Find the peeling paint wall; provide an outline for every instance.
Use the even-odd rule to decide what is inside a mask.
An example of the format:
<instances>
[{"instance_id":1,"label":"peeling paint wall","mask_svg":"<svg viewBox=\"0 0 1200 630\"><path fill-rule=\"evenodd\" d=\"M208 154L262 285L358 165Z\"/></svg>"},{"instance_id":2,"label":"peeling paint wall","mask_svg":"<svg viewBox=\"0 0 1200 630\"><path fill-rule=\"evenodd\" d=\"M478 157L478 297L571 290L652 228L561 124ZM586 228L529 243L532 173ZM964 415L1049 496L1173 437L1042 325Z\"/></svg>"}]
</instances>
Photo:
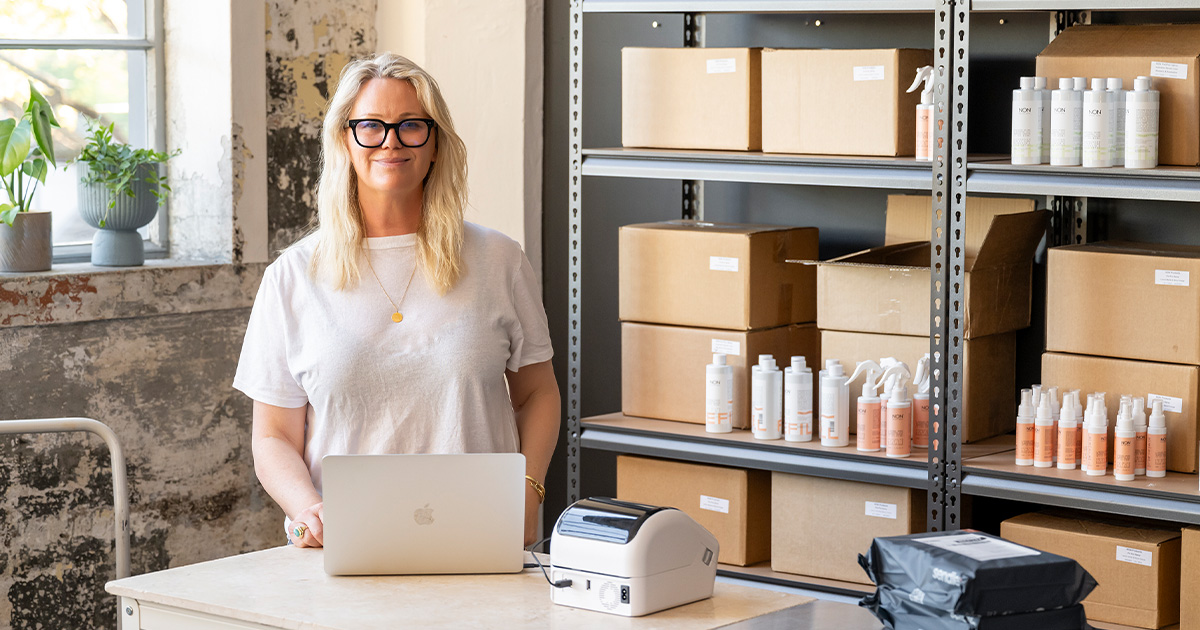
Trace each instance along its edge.
<instances>
[{"instance_id":1,"label":"peeling paint wall","mask_svg":"<svg viewBox=\"0 0 1200 630\"><path fill-rule=\"evenodd\" d=\"M320 172L320 132L327 100L334 90L342 69L350 60L375 53L375 23L376 3L372 0L350 3L321 0L267 0L267 73L268 227L270 252L278 252L304 234L316 211L316 188Z\"/></svg>"}]
</instances>

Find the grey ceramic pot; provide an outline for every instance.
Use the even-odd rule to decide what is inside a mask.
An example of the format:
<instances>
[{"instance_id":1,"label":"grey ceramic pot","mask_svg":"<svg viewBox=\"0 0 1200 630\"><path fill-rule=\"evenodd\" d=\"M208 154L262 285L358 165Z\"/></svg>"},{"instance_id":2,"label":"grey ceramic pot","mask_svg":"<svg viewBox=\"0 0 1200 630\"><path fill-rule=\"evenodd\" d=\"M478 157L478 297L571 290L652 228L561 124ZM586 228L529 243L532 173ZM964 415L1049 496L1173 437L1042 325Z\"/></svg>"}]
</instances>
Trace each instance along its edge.
<instances>
[{"instance_id":1,"label":"grey ceramic pot","mask_svg":"<svg viewBox=\"0 0 1200 630\"><path fill-rule=\"evenodd\" d=\"M157 199L152 192L157 186L145 182L146 177L157 174L158 164L142 165L132 183L134 196L118 195L115 206L108 210L111 195L103 185L83 183L88 167L81 163L78 191L78 201L80 213L85 222L98 229L92 244L92 264L99 266L136 266L144 264L144 242L137 230L146 225L155 217L158 209ZM108 212L104 228L99 225Z\"/></svg>"},{"instance_id":2,"label":"grey ceramic pot","mask_svg":"<svg viewBox=\"0 0 1200 630\"><path fill-rule=\"evenodd\" d=\"M53 250L52 239L52 214L48 212L23 212L17 214L12 227L0 222L0 271L5 273L45 271L50 270Z\"/></svg>"}]
</instances>

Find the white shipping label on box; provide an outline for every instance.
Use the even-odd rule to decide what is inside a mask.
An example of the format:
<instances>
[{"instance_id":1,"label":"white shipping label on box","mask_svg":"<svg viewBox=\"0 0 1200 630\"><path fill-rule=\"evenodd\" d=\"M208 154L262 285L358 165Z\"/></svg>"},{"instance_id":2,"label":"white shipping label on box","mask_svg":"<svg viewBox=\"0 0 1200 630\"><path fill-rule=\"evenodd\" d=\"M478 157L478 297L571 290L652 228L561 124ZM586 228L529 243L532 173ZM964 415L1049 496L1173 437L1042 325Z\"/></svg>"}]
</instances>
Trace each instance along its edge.
<instances>
[{"instance_id":1,"label":"white shipping label on box","mask_svg":"<svg viewBox=\"0 0 1200 630\"><path fill-rule=\"evenodd\" d=\"M719 271L737 272L739 269L739 259L735 257L730 257L710 256L710 270Z\"/></svg>"},{"instance_id":2,"label":"white shipping label on box","mask_svg":"<svg viewBox=\"0 0 1200 630\"><path fill-rule=\"evenodd\" d=\"M706 510L728 514L730 504L729 500L704 495L700 495L700 508Z\"/></svg>"},{"instance_id":3,"label":"white shipping label on box","mask_svg":"<svg viewBox=\"0 0 1200 630\"><path fill-rule=\"evenodd\" d=\"M1147 409L1151 408L1155 400L1161 400L1163 411L1166 412L1183 413L1183 399L1174 397L1152 394L1148 394L1146 402Z\"/></svg>"},{"instance_id":4,"label":"white shipping label on box","mask_svg":"<svg viewBox=\"0 0 1200 630\"><path fill-rule=\"evenodd\" d=\"M732 58L722 58L718 59L710 59L706 62L708 74L732 73L736 72L736 59Z\"/></svg>"},{"instance_id":5,"label":"white shipping label on box","mask_svg":"<svg viewBox=\"0 0 1200 630\"><path fill-rule=\"evenodd\" d=\"M1153 553L1149 551L1135 549L1117 545L1116 550L1116 560L1122 562L1134 564L1149 567L1153 566Z\"/></svg>"},{"instance_id":6,"label":"white shipping label on box","mask_svg":"<svg viewBox=\"0 0 1200 630\"><path fill-rule=\"evenodd\" d=\"M1186 271L1155 269L1155 284L1157 285L1190 287L1190 272Z\"/></svg>"},{"instance_id":7,"label":"white shipping label on box","mask_svg":"<svg viewBox=\"0 0 1200 630\"><path fill-rule=\"evenodd\" d=\"M881 81L885 80L885 66L880 65L878 66L854 66L853 71L854 81Z\"/></svg>"},{"instance_id":8,"label":"white shipping label on box","mask_svg":"<svg viewBox=\"0 0 1200 630\"><path fill-rule=\"evenodd\" d=\"M1152 62L1150 75L1153 77L1173 79L1181 79L1186 80L1188 76L1188 65L1184 64L1163 62Z\"/></svg>"},{"instance_id":9,"label":"white shipping label on box","mask_svg":"<svg viewBox=\"0 0 1200 630\"><path fill-rule=\"evenodd\" d=\"M865 501L865 515L867 516L880 518L897 519L897 505L879 502Z\"/></svg>"},{"instance_id":10,"label":"white shipping label on box","mask_svg":"<svg viewBox=\"0 0 1200 630\"><path fill-rule=\"evenodd\" d=\"M1003 540L970 533L922 539L918 539L918 542L950 551L981 561L1040 555L1038 551Z\"/></svg>"},{"instance_id":11,"label":"white shipping label on box","mask_svg":"<svg viewBox=\"0 0 1200 630\"><path fill-rule=\"evenodd\" d=\"M715 339L711 339L711 352L714 354L723 354L731 356L740 356L740 342L727 340Z\"/></svg>"}]
</instances>

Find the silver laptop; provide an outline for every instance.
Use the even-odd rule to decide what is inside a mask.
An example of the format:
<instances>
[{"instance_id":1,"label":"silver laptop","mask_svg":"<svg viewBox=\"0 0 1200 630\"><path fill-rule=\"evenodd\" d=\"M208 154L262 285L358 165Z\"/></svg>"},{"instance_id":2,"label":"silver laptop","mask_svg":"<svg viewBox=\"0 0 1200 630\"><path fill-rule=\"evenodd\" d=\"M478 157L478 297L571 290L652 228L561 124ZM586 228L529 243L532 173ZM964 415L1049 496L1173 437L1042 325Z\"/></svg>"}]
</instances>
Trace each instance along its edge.
<instances>
[{"instance_id":1,"label":"silver laptop","mask_svg":"<svg viewBox=\"0 0 1200 630\"><path fill-rule=\"evenodd\" d=\"M448 574L521 572L524 558L525 457L518 453L497 454L405 455L331 455L323 458L324 522L324 569L331 575Z\"/></svg>"}]
</instances>

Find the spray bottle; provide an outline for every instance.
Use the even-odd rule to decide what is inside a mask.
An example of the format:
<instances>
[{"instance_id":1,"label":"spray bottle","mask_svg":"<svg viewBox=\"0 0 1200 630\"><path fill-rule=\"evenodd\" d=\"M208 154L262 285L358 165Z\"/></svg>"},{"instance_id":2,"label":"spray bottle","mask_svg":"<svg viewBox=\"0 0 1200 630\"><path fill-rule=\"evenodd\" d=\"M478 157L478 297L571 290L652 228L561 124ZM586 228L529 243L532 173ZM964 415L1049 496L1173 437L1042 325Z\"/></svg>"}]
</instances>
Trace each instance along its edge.
<instances>
[{"instance_id":1,"label":"spray bottle","mask_svg":"<svg viewBox=\"0 0 1200 630\"><path fill-rule=\"evenodd\" d=\"M1149 421L1147 444L1147 470L1146 475L1150 477L1159 478L1166 476L1167 453L1167 428L1161 399L1154 399L1152 405L1152 410Z\"/></svg>"},{"instance_id":2,"label":"spray bottle","mask_svg":"<svg viewBox=\"0 0 1200 630\"><path fill-rule=\"evenodd\" d=\"M1114 476L1119 481L1133 481L1135 477L1135 451L1136 433L1133 422L1131 401L1122 401L1118 414L1115 430L1114 453Z\"/></svg>"},{"instance_id":3,"label":"spray bottle","mask_svg":"<svg viewBox=\"0 0 1200 630\"><path fill-rule=\"evenodd\" d=\"M784 370L784 440L791 442L810 442L813 436L813 423L812 404L813 394L811 369L806 366L805 356L792 356L790 366Z\"/></svg>"},{"instance_id":4,"label":"spray bottle","mask_svg":"<svg viewBox=\"0 0 1200 630\"><path fill-rule=\"evenodd\" d=\"M1077 461L1076 440L1075 436L1078 430L1075 419L1075 412L1073 406L1077 402L1073 392L1064 395L1058 427L1057 452L1057 468L1061 470L1073 470L1076 466Z\"/></svg>"},{"instance_id":5,"label":"spray bottle","mask_svg":"<svg viewBox=\"0 0 1200 630\"><path fill-rule=\"evenodd\" d=\"M826 369L820 371L820 433L822 447L844 447L849 445L848 417L849 395L848 379L840 362L834 359L827 359Z\"/></svg>"},{"instance_id":6,"label":"spray bottle","mask_svg":"<svg viewBox=\"0 0 1200 630\"><path fill-rule=\"evenodd\" d=\"M1016 423L1016 436L1015 465L1020 466L1030 466L1034 465L1035 428L1034 408L1032 402L1032 389L1021 389L1021 401L1018 407Z\"/></svg>"},{"instance_id":7,"label":"spray bottle","mask_svg":"<svg viewBox=\"0 0 1200 630\"><path fill-rule=\"evenodd\" d=\"M881 408L881 401L878 395L879 381L877 377L882 375L883 371L878 364L871 360L866 360L858 363L855 370L848 380L852 382L865 372L866 376L862 388L862 394L857 401L857 422L856 426L857 444L857 450L861 452L878 452L881 447L881 436L879 432Z\"/></svg>"},{"instance_id":8,"label":"spray bottle","mask_svg":"<svg viewBox=\"0 0 1200 630\"><path fill-rule=\"evenodd\" d=\"M1145 398L1136 396L1133 400L1133 420L1135 432L1135 475L1146 475L1146 470L1147 418L1145 411Z\"/></svg>"},{"instance_id":9,"label":"spray bottle","mask_svg":"<svg viewBox=\"0 0 1200 630\"><path fill-rule=\"evenodd\" d=\"M1090 443L1088 449L1090 456L1090 460L1087 471L1088 476L1104 476L1107 472L1107 453L1108 417L1104 406L1102 397L1096 396L1096 406L1085 440Z\"/></svg>"},{"instance_id":10,"label":"spray bottle","mask_svg":"<svg viewBox=\"0 0 1200 630\"><path fill-rule=\"evenodd\" d=\"M879 380L880 386L881 412L879 433L881 437L881 446L886 446L887 424L887 416L886 411L888 402L892 391L896 386L897 376L893 372L891 376L881 376ZM891 357L884 357L878 362L884 374L888 374L888 371L893 367L901 363L898 359Z\"/></svg>"},{"instance_id":11,"label":"spray bottle","mask_svg":"<svg viewBox=\"0 0 1200 630\"><path fill-rule=\"evenodd\" d=\"M887 457L900 458L907 457L911 454L912 438L912 403L908 396L907 384L912 375L906 364L900 363L890 368L884 375L886 381L892 372L896 377L894 386L885 411L887 417L886 448Z\"/></svg>"},{"instance_id":12,"label":"spray bottle","mask_svg":"<svg viewBox=\"0 0 1200 630\"><path fill-rule=\"evenodd\" d=\"M927 352L918 362L914 379L914 385L917 391L913 396L913 438L912 443L914 448L927 448L929 443L929 407L930 373L929 367L930 356Z\"/></svg>"},{"instance_id":13,"label":"spray bottle","mask_svg":"<svg viewBox=\"0 0 1200 630\"><path fill-rule=\"evenodd\" d=\"M933 161L933 146L936 141L936 118L934 110L933 83L933 66L925 66L918 69L914 81L906 92L910 93L916 91L919 86L924 85L920 95L921 101L916 107L915 130L915 159L921 161Z\"/></svg>"},{"instance_id":14,"label":"spray bottle","mask_svg":"<svg viewBox=\"0 0 1200 630\"><path fill-rule=\"evenodd\" d=\"M705 422L706 432L713 433L728 433L732 431L733 388L733 377L732 366L727 365L725 354L717 353L713 355L713 363L706 366L706 372L705 401L706 405Z\"/></svg>"},{"instance_id":15,"label":"spray bottle","mask_svg":"<svg viewBox=\"0 0 1200 630\"><path fill-rule=\"evenodd\" d=\"M759 363L752 372L752 421L751 425L753 436L758 439L769 440L781 439L782 435L782 373L778 368L772 355L759 355Z\"/></svg>"}]
</instances>

